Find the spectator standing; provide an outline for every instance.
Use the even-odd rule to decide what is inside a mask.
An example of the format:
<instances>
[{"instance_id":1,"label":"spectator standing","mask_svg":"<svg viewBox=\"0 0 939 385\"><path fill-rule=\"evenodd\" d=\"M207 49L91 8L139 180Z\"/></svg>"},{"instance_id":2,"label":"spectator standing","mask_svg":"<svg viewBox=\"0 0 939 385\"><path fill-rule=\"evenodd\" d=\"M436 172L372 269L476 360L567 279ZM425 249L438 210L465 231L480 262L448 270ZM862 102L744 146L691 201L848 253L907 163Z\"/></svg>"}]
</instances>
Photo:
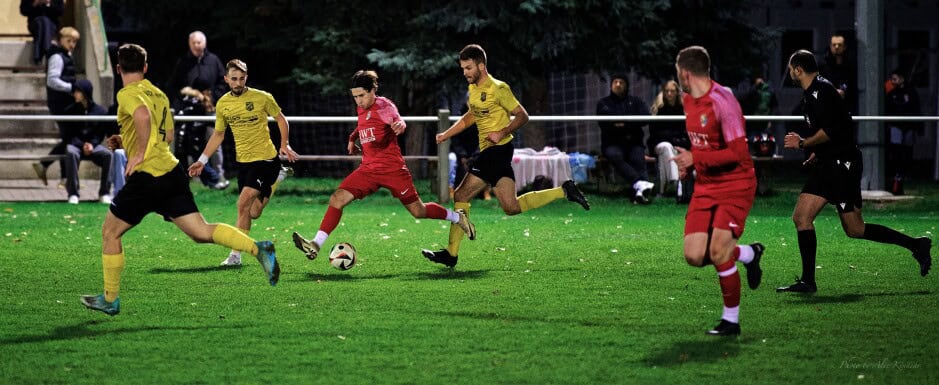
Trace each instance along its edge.
<instances>
[{"instance_id":1,"label":"spectator standing","mask_svg":"<svg viewBox=\"0 0 939 385\"><path fill-rule=\"evenodd\" d=\"M886 154L886 166L887 176L893 178L888 180L887 190L896 195L903 195L903 179L908 178L908 170L912 161L913 143L915 134L922 132L922 122L903 122L895 121L887 123L889 137ZM894 70L890 75L889 82L892 87L886 96L886 115L893 116L917 116L921 114L919 98L915 88L907 85L904 75L898 70Z\"/></svg>"},{"instance_id":2,"label":"spectator standing","mask_svg":"<svg viewBox=\"0 0 939 385\"><path fill-rule=\"evenodd\" d=\"M829 49L823 61L819 66L819 71L822 76L830 81L835 87L839 95L846 101L850 112L854 115L857 111L857 103L858 99L857 86L857 65L856 61L848 49L845 37L839 34L831 35Z\"/></svg>"}]
</instances>

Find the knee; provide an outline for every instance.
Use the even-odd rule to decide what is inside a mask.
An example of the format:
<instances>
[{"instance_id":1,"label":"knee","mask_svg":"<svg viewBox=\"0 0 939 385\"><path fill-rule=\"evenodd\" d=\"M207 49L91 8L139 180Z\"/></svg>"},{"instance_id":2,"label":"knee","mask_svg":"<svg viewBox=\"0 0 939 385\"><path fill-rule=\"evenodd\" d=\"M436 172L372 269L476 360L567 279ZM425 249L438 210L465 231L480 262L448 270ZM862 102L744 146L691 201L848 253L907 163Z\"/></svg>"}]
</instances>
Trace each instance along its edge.
<instances>
[{"instance_id":1,"label":"knee","mask_svg":"<svg viewBox=\"0 0 939 385\"><path fill-rule=\"evenodd\" d=\"M704 255L697 253L690 253L686 252L684 256L687 264L696 267L700 267L704 265Z\"/></svg>"},{"instance_id":2,"label":"knee","mask_svg":"<svg viewBox=\"0 0 939 385\"><path fill-rule=\"evenodd\" d=\"M521 213L522 212L520 208L521 207L503 207L503 210L506 215L511 216L517 215Z\"/></svg>"},{"instance_id":3,"label":"knee","mask_svg":"<svg viewBox=\"0 0 939 385\"><path fill-rule=\"evenodd\" d=\"M799 214L794 214L792 217L793 222L797 229L804 229L809 227L813 222L811 218L807 216Z\"/></svg>"}]
</instances>

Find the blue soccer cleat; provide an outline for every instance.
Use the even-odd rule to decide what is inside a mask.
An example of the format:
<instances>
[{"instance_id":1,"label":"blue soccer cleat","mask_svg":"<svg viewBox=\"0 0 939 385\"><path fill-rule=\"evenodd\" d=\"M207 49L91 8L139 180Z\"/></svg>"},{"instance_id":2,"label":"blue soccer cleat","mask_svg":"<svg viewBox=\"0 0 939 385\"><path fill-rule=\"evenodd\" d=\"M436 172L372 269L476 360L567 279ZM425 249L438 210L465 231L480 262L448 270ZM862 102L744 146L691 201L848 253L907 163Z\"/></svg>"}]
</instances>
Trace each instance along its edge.
<instances>
[{"instance_id":1,"label":"blue soccer cleat","mask_svg":"<svg viewBox=\"0 0 939 385\"><path fill-rule=\"evenodd\" d=\"M87 308L100 311L111 316L117 315L120 311L120 299L116 298L114 302L107 302L103 293L98 295L84 295L80 297L81 303Z\"/></svg>"},{"instance_id":2,"label":"blue soccer cleat","mask_svg":"<svg viewBox=\"0 0 939 385\"><path fill-rule=\"evenodd\" d=\"M271 286L275 286L279 280L280 268L276 258L275 249L273 243L270 241L258 241L256 243L258 250L257 258L261 266L267 275Z\"/></svg>"}]
</instances>

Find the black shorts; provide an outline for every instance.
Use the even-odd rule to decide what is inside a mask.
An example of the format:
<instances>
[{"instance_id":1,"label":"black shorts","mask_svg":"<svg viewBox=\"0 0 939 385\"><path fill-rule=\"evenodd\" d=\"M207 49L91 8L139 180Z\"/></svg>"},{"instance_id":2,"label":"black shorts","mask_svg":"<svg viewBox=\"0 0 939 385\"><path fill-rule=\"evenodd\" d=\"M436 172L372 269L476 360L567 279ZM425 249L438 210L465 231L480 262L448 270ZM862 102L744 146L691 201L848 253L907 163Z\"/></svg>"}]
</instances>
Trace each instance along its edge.
<instances>
[{"instance_id":1,"label":"black shorts","mask_svg":"<svg viewBox=\"0 0 939 385\"><path fill-rule=\"evenodd\" d=\"M862 204L860 184L863 171L863 163L860 158L848 161L838 160L820 160L808 169L809 175L801 192L822 197L835 206L839 213L851 212L856 208L861 210Z\"/></svg>"},{"instance_id":2,"label":"black shorts","mask_svg":"<svg viewBox=\"0 0 939 385\"><path fill-rule=\"evenodd\" d=\"M274 159L258 161L247 163L238 163L239 167L239 174L238 179L240 193L247 186L260 191L259 199L269 198L271 194L271 186L275 183L281 168L281 163L278 157L272 158Z\"/></svg>"},{"instance_id":3,"label":"black shorts","mask_svg":"<svg viewBox=\"0 0 939 385\"><path fill-rule=\"evenodd\" d=\"M512 166L512 161L514 154L514 148L511 142L503 145L498 145L490 147L474 155L469 161L469 168L468 172L482 179L494 187L501 178L506 177L510 179L514 182L515 178Z\"/></svg>"},{"instance_id":4,"label":"black shorts","mask_svg":"<svg viewBox=\"0 0 939 385\"><path fill-rule=\"evenodd\" d=\"M146 215L152 212L162 215L166 221L199 211L195 203L190 188L190 179L179 163L172 170L161 176L157 177L145 172L135 172L126 179L126 183L112 202L110 209L111 213L122 220L132 225L138 225Z\"/></svg>"}]
</instances>

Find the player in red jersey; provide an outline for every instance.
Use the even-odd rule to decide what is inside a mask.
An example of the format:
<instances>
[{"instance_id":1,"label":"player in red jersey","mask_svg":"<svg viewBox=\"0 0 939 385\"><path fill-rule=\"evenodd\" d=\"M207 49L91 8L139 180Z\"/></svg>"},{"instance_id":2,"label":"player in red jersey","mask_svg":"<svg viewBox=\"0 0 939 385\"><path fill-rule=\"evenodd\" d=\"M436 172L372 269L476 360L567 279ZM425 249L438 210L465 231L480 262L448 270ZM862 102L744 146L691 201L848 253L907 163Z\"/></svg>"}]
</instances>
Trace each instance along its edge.
<instances>
[{"instance_id":1,"label":"player in red jersey","mask_svg":"<svg viewBox=\"0 0 939 385\"><path fill-rule=\"evenodd\" d=\"M710 335L738 335L740 330L738 317L741 285L735 262L740 261L746 265L748 286L753 290L759 286L762 276L759 263L764 250L763 244L757 243L746 246L738 246L737 241L743 233L746 219L754 200L756 188L755 170L748 149L741 107L730 91L711 79L709 75L710 60L706 48L693 45L680 51L676 60L676 69L679 82L684 92L683 101L686 117L686 126L692 149L677 148L679 154L674 157L682 180L696 172L695 190L686 215L684 254L688 264L699 267L711 263L717 268L724 306L721 322L706 333Z\"/></svg>"},{"instance_id":2,"label":"player in red jersey","mask_svg":"<svg viewBox=\"0 0 939 385\"><path fill-rule=\"evenodd\" d=\"M304 252L309 259L314 259L330 234L339 224L343 208L356 199L362 199L383 187L389 190L415 218L428 218L446 220L458 225L471 239L475 239L475 227L461 210L452 211L436 203L424 203L420 199L397 142L397 136L405 132L406 124L401 118L394 103L387 98L376 96L378 75L373 71L359 70L352 78L351 93L357 106L358 123L355 129L349 137L347 148L349 154L362 153L362 161L359 167L344 179L329 200L329 205L315 237L309 240L294 231L293 239L297 248ZM356 139L361 144L361 150L356 146Z\"/></svg>"}]
</instances>

